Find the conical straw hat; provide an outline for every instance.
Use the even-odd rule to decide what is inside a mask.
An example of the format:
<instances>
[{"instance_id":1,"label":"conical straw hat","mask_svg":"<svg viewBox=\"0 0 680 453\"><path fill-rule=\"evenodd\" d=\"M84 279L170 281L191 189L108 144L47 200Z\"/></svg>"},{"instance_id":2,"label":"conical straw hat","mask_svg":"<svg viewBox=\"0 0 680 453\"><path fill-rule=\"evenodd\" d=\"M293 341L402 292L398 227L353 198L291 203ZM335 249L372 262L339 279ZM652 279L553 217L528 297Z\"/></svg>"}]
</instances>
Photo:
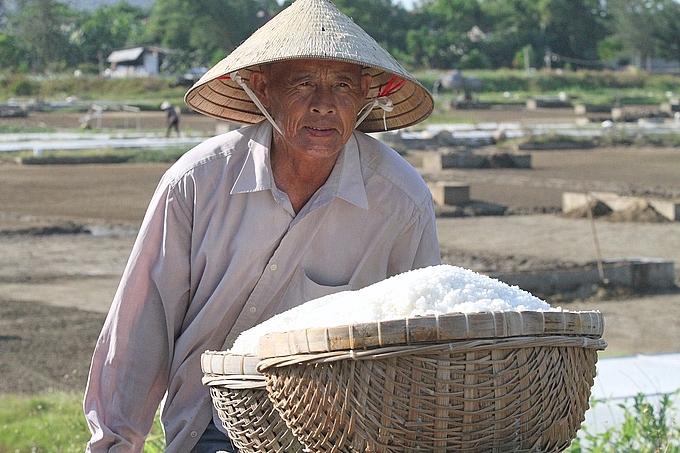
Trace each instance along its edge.
<instances>
[{"instance_id":1,"label":"conical straw hat","mask_svg":"<svg viewBox=\"0 0 680 453\"><path fill-rule=\"evenodd\" d=\"M328 59L355 63L365 68L364 72L371 74L374 78L366 101L388 94L392 103L393 109L375 108L356 129L366 132L373 132L403 128L420 122L427 118L433 110L434 102L428 91L418 82L387 52L379 44L328 0L297 0L255 32L228 56L208 71L185 95L185 102L196 111L213 117L244 124L252 124L263 120L264 116L239 84L229 76L236 70L244 81L248 81L252 68L262 64L286 60L305 59Z\"/></svg>"}]
</instances>

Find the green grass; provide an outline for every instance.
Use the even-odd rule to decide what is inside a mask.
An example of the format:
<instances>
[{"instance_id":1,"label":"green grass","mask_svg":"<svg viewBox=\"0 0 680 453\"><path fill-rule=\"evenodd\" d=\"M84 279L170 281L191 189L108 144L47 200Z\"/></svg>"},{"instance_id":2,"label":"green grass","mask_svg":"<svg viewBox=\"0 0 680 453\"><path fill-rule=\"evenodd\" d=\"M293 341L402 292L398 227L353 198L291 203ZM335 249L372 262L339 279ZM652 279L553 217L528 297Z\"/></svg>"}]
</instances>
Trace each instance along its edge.
<instances>
[{"instance_id":1,"label":"green grass","mask_svg":"<svg viewBox=\"0 0 680 453\"><path fill-rule=\"evenodd\" d=\"M57 393L46 395L29 397L12 395L0 397L0 453L31 452L82 452L89 435L88 429L83 415L81 403L82 395Z\"/></svg>"},{"instance_id":2,"label":"green grass","mask_svg":"<svg viewBox=\"0 0 680 453\"><path fill-rule=\"evenodd\" d=\"M46 151L39 156L34 156L31 151L10 152L0 153L0 162L20 161L25 164L42 165L69 164L108 163L121 163L148 162L172 163L187 151L187 147L168 147L166 148L121 148L116 150L106 149L80 150L62 150Z\"/></svg>"},{"instance_id":3,"label":"green grass","mask_svg":"<svg viewBox=\"0 0 680 453\"><path fill-rule=\"evenodd\" d=\"M52 393L38 396L0 395L0 453L82 453L90 435L82 410L82 395L73 393ZM161 453L165 446L164 438L158 417L156 418L145 448L145 453Z\"/></svg>"},{"instance_id":4,"label":"green grass","mask_svg":"<svg viewBox=\"0 0 680 453\"><path fill-rule=\"evenodd\" d=\"M23 133L46 133L55 132L55 129L48 127L29 127L17 125L13 125L0 123L0 134L7 134L16 133L14 134Z\"/></svg>"},{"instance_id":5,"label":"green grass","mask_svg":"<svg viewBox=\"0 0 680 453\"><path fill-rule=\"evenodd\" d=\"M65 75L48 79L36 80L26 76L19 74L0 78L0 102L6 102L10 97L19 100L39 99L43 101L63 101L69 98L75 98L82 101L108 101L130 105L137 106L144 110L156 110L163 100L169 100L177 105L181 102L186 91L186 87L172 87L173 78L163 77L125 78L116 79L91 76L75 77L71 75ZM31 86L31 94L22 96L13 91L13 87L17 86L18 81L23 81Z\"/></svg>"}]
</instances>

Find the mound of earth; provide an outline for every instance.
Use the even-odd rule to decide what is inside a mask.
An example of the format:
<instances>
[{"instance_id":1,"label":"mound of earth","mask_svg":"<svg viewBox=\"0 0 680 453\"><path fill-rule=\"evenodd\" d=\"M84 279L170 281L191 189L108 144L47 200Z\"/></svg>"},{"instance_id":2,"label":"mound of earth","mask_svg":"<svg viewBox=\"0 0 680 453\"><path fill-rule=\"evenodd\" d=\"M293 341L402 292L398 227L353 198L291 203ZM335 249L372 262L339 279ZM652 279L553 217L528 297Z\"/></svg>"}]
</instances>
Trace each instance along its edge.
<instances>
[{"instance_id":1,"label":"mound of earth","mask_svg":"<svg viewBox=\"0 0 680 453\"><path fill-rule=\"evenodd\" d=\"M591 215L595 218L615 222L634 222L657 223L663 223L670 222L670 220L658 212L646 201L635 205L623 210L614 211L602 201L598 200L592 200L588 206L583 206L560 214L566 218L587 218Z\"/></svg>"}]
</instances>

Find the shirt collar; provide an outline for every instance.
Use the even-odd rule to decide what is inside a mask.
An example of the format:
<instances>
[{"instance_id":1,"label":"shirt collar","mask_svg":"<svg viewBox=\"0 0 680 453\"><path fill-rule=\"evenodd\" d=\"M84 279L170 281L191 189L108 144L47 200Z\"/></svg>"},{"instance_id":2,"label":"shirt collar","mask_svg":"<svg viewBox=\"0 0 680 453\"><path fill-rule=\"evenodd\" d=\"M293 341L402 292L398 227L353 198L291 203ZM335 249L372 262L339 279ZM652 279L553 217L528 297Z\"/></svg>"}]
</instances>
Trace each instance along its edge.
<instances>
[{"instance_id":1,"label":"shirt collar","mask_svg":"<svg viewBox=\"0 0 680 453\"><path fill-rule=\"evenodd\" d=\"M333 171L324 185L319 191L320 198L317 202L325 203L331 201L326 198L338 197L363 209L368 209L368 202L361 169L358 143L354 135L356 131L352 136L339 155ZM248 142L249 152L231 191L232 194L269 190L273 188L273 177L269 154L271 143L273 128L268 121L264 121L256 126L256 130Z\"/></svg>"},{"instance_id":2,"label":"shirt collar","mask_svg":"<svg viewBox=\"0 0 680 453\"><path fill-rule=\"evenodd\" d=\"M231 190L231 194L255 192L272 188L272 184L273 179L269 157L269 150L271 143L272 133L273 127L266 121L264 121L252 127L256 128L248 141L248 155Z\"/></svg>"}]
</instances>

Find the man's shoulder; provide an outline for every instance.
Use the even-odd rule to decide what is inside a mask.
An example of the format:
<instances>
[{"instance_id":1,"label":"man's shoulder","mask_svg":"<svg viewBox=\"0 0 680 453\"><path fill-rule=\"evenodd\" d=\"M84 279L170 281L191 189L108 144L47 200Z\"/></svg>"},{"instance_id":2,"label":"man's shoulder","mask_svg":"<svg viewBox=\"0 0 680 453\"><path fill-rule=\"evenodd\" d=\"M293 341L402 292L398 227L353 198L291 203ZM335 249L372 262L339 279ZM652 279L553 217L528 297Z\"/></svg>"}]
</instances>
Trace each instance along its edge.
<instances>
[{"instance_id":1,"label":"man's shoulder","mask_svg":"<svg viewBox=\"0 0 680 453\"><path fill-rule=\"evenodd\" d=\"M195 172L199 170L209 170L215 167L221 167L227 165L235 159L240 161L239 157L247 155L249 147L249 142L255 132L256 126L246 126L207 139L185 153L171 166L166 175L169 179L176 180L180 179L189 173Z\"/></svg>"},{"instance_id":2,"label":"man's shoulder","mask_svg":"<svg viewBox=\"0 0 680 453\"><path fill-rule=\"evenodd\" d=\"M359 147L361 158L362 171L368 170L369 173L380 177L389 183L418 201L422 201L423 197L427 200L431 195L423 179L416 169L392 148L375 138L360 132L355 134Z\"/></svg>"}]
</instances>

